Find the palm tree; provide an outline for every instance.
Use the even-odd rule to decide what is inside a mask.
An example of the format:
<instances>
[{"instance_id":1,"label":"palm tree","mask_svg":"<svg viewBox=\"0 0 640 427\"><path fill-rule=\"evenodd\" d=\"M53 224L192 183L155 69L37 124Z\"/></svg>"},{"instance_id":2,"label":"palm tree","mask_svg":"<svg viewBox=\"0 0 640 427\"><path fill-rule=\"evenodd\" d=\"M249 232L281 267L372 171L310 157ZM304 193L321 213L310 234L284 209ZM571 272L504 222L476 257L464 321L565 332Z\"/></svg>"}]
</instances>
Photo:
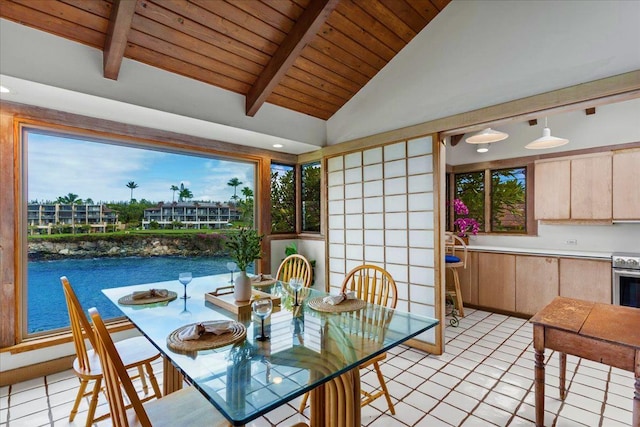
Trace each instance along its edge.
<instances>
[{"instance_id":1,"label":"palm tree","mask_svg":"<svg viewBox=\"0 0 640 427\"><path fill-rule=\"evenodd\" d=\"M241 193L245 196L245 200L248 200L253 197L253 191L248 187L244 187L241 191Z\"/></svg>"},{"instance_id":2,"label":"palm tree","mask_svg":"<svg viewBox=\"0 0 640 427\"><path fill-rule=\"evenodd\" d=\"M237 177L233 177L227 184L228 186L232 186L234 189L234 194L232 197L233 200L236 200L238 197L236 193L237 189L237 187L243 184Z\"/></svg>"},{"instance_id":3,"label":"palm tree","mask_svg":"<svg viewBox=\"0 0 640 427\"><path fill-rule=\"evenodd\" d=\"M181 189L175 185L171 185L170 189L173 193L172 198L172 202L175 202L175 192Z\"/></svg>"},{"instance_id":4,"label":"palm tree","mask_svg":"<svg viewBox=\"0 0 640 427\"><path fill-rule=\"evenodd\" d=\"M57 203L64 204L82 204L82 199L79 199L77 194L71 193L69 193L65 196L61 196L57 198Z\"/></svg>"},{"instance_id":5,"label":"palm tree","mask_svg":"<svg viewBox=\"0 0 640 427\"><path fill-rule=\"evenodd\" d=\"M138 184L137 184L133 181L131 181L125 186L131 190L131 200L133 200L133 190L136 188L138 188Z\"/></svg>"},{"instance_id":6,"label":"palm tree","mask_svg":"<svg viewBox=\"0 0 640 427\"><path fill-rule=\"evenodd\" d=\"M193 197L193 193L186 187L185 188L184 183L180 183L180 187L178 190L179 197L178 202L183 202L187 200L188 199Z\"/></svg>"}]
</instances>

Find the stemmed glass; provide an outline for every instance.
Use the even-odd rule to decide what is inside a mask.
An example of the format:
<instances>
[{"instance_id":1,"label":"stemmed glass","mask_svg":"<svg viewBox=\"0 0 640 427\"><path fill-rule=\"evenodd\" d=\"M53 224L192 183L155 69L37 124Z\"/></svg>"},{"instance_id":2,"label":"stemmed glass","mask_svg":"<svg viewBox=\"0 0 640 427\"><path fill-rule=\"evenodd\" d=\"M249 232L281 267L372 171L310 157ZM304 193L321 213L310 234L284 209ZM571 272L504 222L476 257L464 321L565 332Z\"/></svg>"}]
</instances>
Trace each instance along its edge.
<instances>
[{"instance_id":1,"label":"stemmed glass","mask_svg":"<svg viewBox=\"0 0 640 427\"><path fill-rule=\"evenodd\" d=\"M261 319L261 334L255 340L261 341L265 341L271 338L265 334L264 325L264 320L271 314L272 310L272 302L271 298L264 298L255 300L252 304L253 312Z\"/></svg>"},{"instance_id":2,"label":"stemmed glass","mask_svg":"<svg viewBox=\"0 0 640 427\"><path fill-rule=\"evenodd\" d=\"M179 282L183 284L184 288L184 295L182 298L186 300L188 298L186 288L187 290L187 285L191 282L192 278L192 273L190 272L181 272L183 273L179 273Z\"/></svg>"},{"instance_id":3,"label":"stemmed glass","mask_svg":"<svg viewBox=\"0 0 640 427\"><path fill-rule=\"evenodd\" d=\"M234 282L234 280L233 275L237 267L237 264L234 262L227 262L226 265L227 269L231 272L231 278L229 282L229 283L233 284Z\"/></svg>"},{"instance_id":4,"label":"stemmed glass","mask_svg":"<svg viewBox=\"0 0 640 427\"><path fill-rule=\"evenodd\" d=\"M301 306L298 302L298 294L299 290L303 287L303 280L300 278L291 278L289 282L290 287L295 291L295 301L293 305L294 306Z\"/></svg>"}]
</instances>

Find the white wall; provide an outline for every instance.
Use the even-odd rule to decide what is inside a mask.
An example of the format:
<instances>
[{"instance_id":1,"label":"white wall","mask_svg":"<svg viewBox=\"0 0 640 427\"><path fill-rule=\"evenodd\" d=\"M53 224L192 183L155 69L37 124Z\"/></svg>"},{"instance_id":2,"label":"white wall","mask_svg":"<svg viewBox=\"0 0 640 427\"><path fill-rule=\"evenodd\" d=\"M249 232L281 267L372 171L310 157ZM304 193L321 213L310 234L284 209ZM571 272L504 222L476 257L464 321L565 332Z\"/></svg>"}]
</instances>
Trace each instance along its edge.
<instances>
[{"instance_id":1,"label":"white wall","mask_svg":"<svg viewBox=\"0 0 640 427\"><path fill-rule=\"evenodd\" d=\"M582 1L564 0L549 1L543 0L482 0L470 1L454 0L383 69L327 122L327 136L329 145L481 108L622 73L640 69L640 1L601 0Z\"/></svg>"},{"instance_id":2,"label":"white wall","mask_svg":"<svg viewBox=\"0 0 640 427\"><path fill-rule=\"evenodd\" d=\"M526 122L496 127L510 134L509 138L491 145L488 153L477 153L474 145L462 141L454 147L448 146L446 154L447 164L457 165L543 154L640 141L640 98L633 100L597 107L596 114L587 116L583 110L549 116L548 122L552 135L570 139L568 145L548 150L528 150L523 147L528 143L541 136L545 120L538 120L538 125L532 127ZM517 236L479 235L471 238L470 245L531 249L544 249L605 254L613 252L631 252L640 253L640 223L618 223L611 225L551 225L539 224L537 236ZM577 244L566 244L567 240L576 240Z\"/></svg>"},{"instance_id":3,"label":"white wall","mask_svg":"<svg viewBox=\"0 0 640 427\"><path fill-rule=\"evenodd\" d=\"M325 288L325 244L324 240L289 239L291 240L271 240L271 274L275 275L281 262L285 256L285 248L292 243L295 243L299 253L304 256L309 260L315 260L316 263L314 273L314 283L313 287L324 292Z\"/></svg>"}]
</instances>

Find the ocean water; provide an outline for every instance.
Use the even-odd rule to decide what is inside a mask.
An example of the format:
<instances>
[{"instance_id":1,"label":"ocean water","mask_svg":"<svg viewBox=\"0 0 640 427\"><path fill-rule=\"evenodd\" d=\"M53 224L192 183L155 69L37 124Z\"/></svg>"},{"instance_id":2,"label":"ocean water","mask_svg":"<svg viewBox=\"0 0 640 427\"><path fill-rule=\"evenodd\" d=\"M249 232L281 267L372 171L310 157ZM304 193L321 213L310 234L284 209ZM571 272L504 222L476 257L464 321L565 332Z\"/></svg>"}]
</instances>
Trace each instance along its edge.
<instances>
[{"instance_id":1,"label":"ocean water","mask_svg":"<svg viewBox=\"0 0 640 427\"><path fill-rule=\"evenodd\" d=\"M102 294L101 289L172 280L177 280L179 272L191 271L194 277L216 274L227 273L226 263L231 260L225 257L203 258L175 257L154 257L148 258L129 257L119 258L69 259L50 261L30 261L28 265L28 284L27 325L28 333L32 333L69 327L68 314L60 280L60 276L67 276L81 304L85 310L93 306L97 307L103 317L107 319L122 316L122 312Z\"/></svg>"}]
</instances>

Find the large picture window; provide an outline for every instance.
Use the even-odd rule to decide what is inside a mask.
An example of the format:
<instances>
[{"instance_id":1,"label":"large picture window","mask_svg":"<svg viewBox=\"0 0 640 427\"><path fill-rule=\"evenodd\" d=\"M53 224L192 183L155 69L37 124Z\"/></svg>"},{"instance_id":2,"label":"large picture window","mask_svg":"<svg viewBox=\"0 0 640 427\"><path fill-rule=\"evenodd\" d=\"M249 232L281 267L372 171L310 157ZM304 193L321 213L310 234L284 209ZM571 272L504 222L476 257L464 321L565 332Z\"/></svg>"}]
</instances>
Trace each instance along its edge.
<instances>
[{"instance_id":1,"label":"large picture window","mask_svg":"<svg viewBox=\"0 0 640 427\"><path fill-rule=\"evenodd\" d=\"M153 150L131 143L100 140L27 128L22 135L25 203L24 224L28 255L25 271L22 329L27 336L46 333L68 327L69 321L60 282L60 276L67 276L85 309L95 305L104 317L113 318L122 315L101 293L102 288L167 281L166 287L178 292L182 287L177 280L179 272L190 271L196 276L227 273L226 262L231 260L222 255L224 234L240 226L253 226L255 163L215 158L192 152L172 152Z\"/></svg>"}]
</instances>

